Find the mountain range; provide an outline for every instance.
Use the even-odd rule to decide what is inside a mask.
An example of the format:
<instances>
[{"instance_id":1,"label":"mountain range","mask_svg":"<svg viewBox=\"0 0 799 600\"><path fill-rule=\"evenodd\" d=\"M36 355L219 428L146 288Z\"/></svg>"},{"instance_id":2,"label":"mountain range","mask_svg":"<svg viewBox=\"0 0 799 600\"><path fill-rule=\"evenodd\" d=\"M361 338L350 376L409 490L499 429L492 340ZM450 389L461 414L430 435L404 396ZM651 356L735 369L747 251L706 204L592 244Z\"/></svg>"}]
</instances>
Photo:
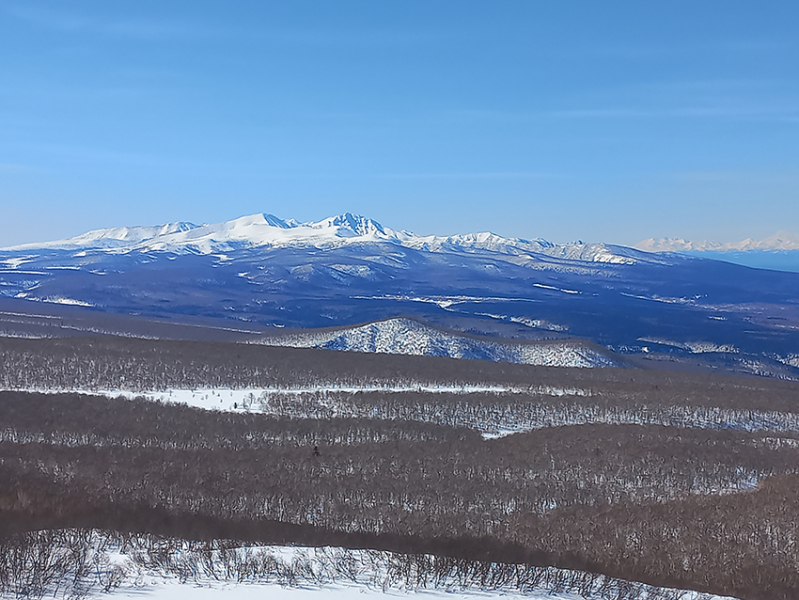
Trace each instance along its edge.
<instances>
[{"instance_id":1,"label":"mountain range","mask_svg":"<svg viewBox=\"0 0 799 600\"><path fill-rule=\"evenodd\" d=\"M736 371L791 378L799 375L799 274L757 269L670 252L656 253L610 244L556 244L540 239L503 238L490 232L430 237L391 229L367 218L349 213L306 224L261 213L210 226L181 222L157 226L97 230L69 239L0 249L0 294L8 313L28 313L32 302L81 308L88 314L121 314L176 323L194 319L213 319L261 332L260 344L284 330L294 344L375 352L368 336L400 331L400 341L383 344L385 351L407 352L410 346L400 343L403 335L426 336L422 352L503 360L521 356L517 341L548 341L558 344L563 357L564 340L579 339L633 359L663 366ZM499 351L486 341L464 343L463 335L513 340ZM318 328L351 329L351 333L325 337L305 330ZM8 317L4 329L8 335L28 335ZM435 340L441 330L449 331L447 351ZM397 328L397 317L408 319L419 326ZM601 359L592 366L625 361Z\"/></svg>"},{"instance_id":2,"label":"mountain range","mask_svg":"<svg viewBox=\"0 0 799 600\"><path fill-rule=\"evenodd\" d=\"M650 238L636 244L635 248L648 252L674 252L726 261L750 267L799 272L799 235L783 230L760 241L749 238L739 242L724 243L705 241L690 241L680 238L664 238L658 239Z\"/></svg>"},{"instance_id":3,"label":"mountain range","mask_svg":"<svg viewBox=\"0 0 799 600\"><path fill-rule=\"evenodd\" d=\"M749 251L790 251L799 250L799 235L782 230L762 240L756 240L749 238L739 242L724 243L704 241L697 242L689 241L679 238L662 238L658 239L650 238L635 245L638 249L649 252L688 252L692 251L701 252L713 251L718 252Z\"/></svg>"},{"instance_id":4,"label":"mountain range","mask_svg":"<svg viewBox=\"0 0 799 600\"><path fill-rule=\"evenodd\" d=\"M116 228L96 230L72 238L36 244L28 244L5 248L0 251L55 250L104 251L110 253L155 252L212 254L250 248L309 248L329 249L358 244L382 242L413 249L431 252L453 252L488 251L509 256L523 257L538 254L560 259L631 264L639 260L652 260L641 253L621 246L576 243L557 245L542 239L529 240L501 237L488 232L448 236L421 236L405 231L394 231L366 217L346 213L316 222L300 223L292 219L284 220L270 214L255 214L219 224L196 225L188 222L177 222L155 227Z\"/></svg>"}]
</instances>

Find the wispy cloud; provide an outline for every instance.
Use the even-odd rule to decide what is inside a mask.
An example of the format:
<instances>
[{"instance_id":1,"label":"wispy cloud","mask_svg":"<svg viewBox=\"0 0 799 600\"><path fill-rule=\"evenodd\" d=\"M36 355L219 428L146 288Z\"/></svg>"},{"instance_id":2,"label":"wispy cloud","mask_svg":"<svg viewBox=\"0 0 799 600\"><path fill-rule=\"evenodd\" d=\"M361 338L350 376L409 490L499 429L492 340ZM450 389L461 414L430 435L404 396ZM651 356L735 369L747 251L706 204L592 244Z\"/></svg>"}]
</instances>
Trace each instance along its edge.
<instances>
[{"instance_id":1,"label":"wispy cloud","mask_svg":"<svg viewBox=\"0 0 799 600\"><path fill-rule=\"evenodd\" d=\"M728 118L751 119L772 119L793 121L799 119L799 117L788 116L783 110L769 107L683 107L668 109L622 108L573 109L544 112L539 116L569 119L637 119L660 118Z\"/></svg>"},{"instance_id":2,"label":"wispy cloud","mask_svg":"<svg viewBox=\"0 0 799 600\"><path fill-rule=\"evenodd\" d=\"M417 47L424 45L441 45L451 42L453 37L446 33L424 29L399 31L393 30L370 30L358 29L333 31L329 30L296 29L286 30L269 30L250 33L250 38L260 42L305 46L364 47L370 48Z\"/></svg>"},{"instance_id":3,"label":"wispy cloud","mask_svg":"<svg viewBox=\"0 0 799 600\"><path fill-rule=\"evenodd\" d=\"M218 30L197 23L163 20L153 20L134 18L113 18L89 17L81 14L48 8L27 3L11 3L2 5L2 9L9 15L36 25L50 29L64 32L87 33L117 37L141 39L166 39L207 37L219 34Z\"/></svg>"},{"instance_id":4,"label":"wispy cloud","mask_svg":"<svg viewBox=\"0 0 799 600\"><path fill-rule=\"evenodd\" d=\"M646 82L598 89L585 93L585 98L571 100L575 105L578 101L584 106L576 106L550 111L549 116L567 118L717 118L740 119L783 119L799 116L799 87L791 81L760 79L713 79L707 80Z\"/></svg>"},{"instance_id":5,"label":"wispy cloud","mask_svg":"<svg viewBox=\"0 0 799 600\"><path fill-rule=\"evenodd\" d=\"M429 173L385 173L376 175L377 177L395 179L545 179L557 177L557 175L540 172L451 172Z\"/></svg>"},{"instance_id":6,"label":"wispy cloud","mask_svg":"<svg viewBox=\"0 0 799 600\"><path fill-rule=\"evenodd\" d=\"M793 121L799 120L799 87L795 83L776 80L699 80L695 81L662 81L596 88L582 92L579 97L573 96L546 100L548 107L523 111L517 110L459 108L447 111L443 117L454 121L481 122L533 123L546 119L718 119Z\"/></svg>"},{"instance_id":7,"label":"wispy cloud","mask_svg":"<svg viewBox=\"0 0 799 600\"><path fill-rule=\"evenodd\" d=\"M685 171L672 173L668 176L673 180L706 183L745 183L794 184L799 183L799 165L792 168L786 168L782 170L765 169L761 170L719 170Z\"/></svg>"},{"instance_id":8,"label":"wispy cloud","mask_svg":"<svg viewBox=\"0 0 799 600\"><path fill-rule=\"evenodd\" d=\"M12 163L6 163L0 162L0 172L18 172L34 170L32 166L24 164Z\"/></svg>"},{"instance_id":9,"label":"wispy cloud","mask_svg":"<svg viewBox=\"0 0 799 600\"><path fill-rule=\"evenodd\" d=\"M386 47L413 47L430 44L445 44L452 41L452 36L445 32L423 29L389 30L353 28L336 30L305 28L268 28L249 26L242 26L232 29L218 23L212 25L196 21L88 16L78 13L36 6L31 3L8 3L0 6L7 14L38 26L62 32L89 33L111 37L145 40L202 39L234 40L255 43L302 46L377 48Z\"/></svg>"},{"instance_id":10,"label":"wispy cloud","mask_svg":"<svg viewBox=\"0 0 799 600\"><path fill-rule=\"evenodd\" d=\"M160 168L166 165L172 168L179 167L207 167L207 163L199 163L183 156L177 156L164 153L160 154L152 153L120 150L108 147L95 147L77 144L28 142L19 144L18 148L27 153L32 153L43 158L44 164L53 165L83 164L98 165L122 165L145 168L153 167Z\"/></svg>"},{"instance_id":11,"label":"wispy cloud","mask_svg":"<svg viewBox=\"0 0 799 600\"><path fill-rule=\"evenodd\" d=\"M739 39L722 39L698 43L665 44L661 43L619 44L598 44L582 46L572 49L569 53L579 55L589 54L593 57L603 57L635 60L670 59L683 56L716 55L744 54L748 56L755 54L767 54L788 51L797 45L783 40L773 40L752 38L747 40Z\"/></svg>"}]
</instances>

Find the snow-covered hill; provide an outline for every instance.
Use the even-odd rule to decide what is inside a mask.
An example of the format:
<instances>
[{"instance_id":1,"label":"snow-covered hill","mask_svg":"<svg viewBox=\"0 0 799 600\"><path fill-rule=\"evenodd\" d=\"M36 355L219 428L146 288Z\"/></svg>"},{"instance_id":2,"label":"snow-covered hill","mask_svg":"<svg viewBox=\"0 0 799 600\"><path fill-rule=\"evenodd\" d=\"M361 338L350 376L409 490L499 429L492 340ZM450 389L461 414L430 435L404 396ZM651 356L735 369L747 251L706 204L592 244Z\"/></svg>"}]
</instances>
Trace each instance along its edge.
<instances>
[{"instance_id":1,"label":"snow-covered hill","mask_svg":"<svg viewBox=\"0 0 799 600\"><path fill-rule=\"evenodd\" d=\"M414 320L405 318L394 318L353 327L332 330L312 331L262 338L261 343L271 345L378 353L437 356L476 359L545 366L580 367L596 367L619 366L619 362L606 350L578 340L519 342L472 337L431 327Z\"/></svg>"}]
</instances>

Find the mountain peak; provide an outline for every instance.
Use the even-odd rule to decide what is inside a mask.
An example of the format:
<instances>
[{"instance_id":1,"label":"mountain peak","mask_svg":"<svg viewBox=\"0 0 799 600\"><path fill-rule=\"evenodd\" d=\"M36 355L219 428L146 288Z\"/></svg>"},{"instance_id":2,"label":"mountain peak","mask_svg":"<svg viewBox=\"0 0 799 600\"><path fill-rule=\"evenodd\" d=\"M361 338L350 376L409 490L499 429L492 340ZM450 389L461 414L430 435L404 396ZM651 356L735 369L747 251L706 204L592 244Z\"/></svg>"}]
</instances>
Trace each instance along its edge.
<instances>
[{"instance_id":1,"label":"mountain peak","mask_svg":"<svg viewBox=\"0 0 799 600\"><path fill-rule=\"evenodd\" d=\"M375 235L386 236L387 232L382 225L372 219L348 212L328 218L318 222L309 224L312 228L316 229L335 228L338 234L344 237L363 236L371 236Z\"/></svg>"}]
</instances>

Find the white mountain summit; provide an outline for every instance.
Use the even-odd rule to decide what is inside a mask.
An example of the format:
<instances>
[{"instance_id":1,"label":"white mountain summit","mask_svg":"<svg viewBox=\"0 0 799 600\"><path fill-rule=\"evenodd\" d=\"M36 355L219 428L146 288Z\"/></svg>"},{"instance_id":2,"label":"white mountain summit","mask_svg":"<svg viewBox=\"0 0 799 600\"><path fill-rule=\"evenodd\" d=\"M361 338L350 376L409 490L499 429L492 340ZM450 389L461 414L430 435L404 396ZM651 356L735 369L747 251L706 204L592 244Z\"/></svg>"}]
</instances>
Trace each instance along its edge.
<instances>
[{"instance_id":1,"label":"white mountain summit","mask_svg":"<svg viewBox=\"0 0 799 600\"><path fill-rule=\"evenodd\" d=\"M387 243L428 252L441 253L485 252L523 258L532 253L547 255L557 259L605 263L632 264L641 260L640 253L628 248L598 244L575 243L559 245L541 239L529 240L503 237L487 232L446 236L420 236L407 231L394 231L369 218L348 213L313 222L300 223L292 219L284 220L270 214L259 213L221 223L198 225L186 222L179 222L153 227L133 227L95 230L72 238L37 244L28 244L3 249L8 251L34 250L99 251L117 253L157 251L161 252L210 254L254 247L298 247L335 248L354 244Z\"/></svg>"},{"instance_id":2,"label":"white mountain summit","mask_svg":"<svg viewBox=\"0 0 799 600\"><path fill-rule=\"evenodd\" d=\"M260 213L217 224L196 225L185 221L152 227L138 227L103 229L92 231L72 238L37 244L29 244L13 247L8 250L61 249L104 249L120 251L149 251L153 250L179 252L185 249L206 253L228 250L242 246L287 246L296 245L319 246L342 245L348 242L387 240L391 238L379 224L369 219L348 213L317 222L299 223L293 220L283 220L273 215Z\"/></svg>"}]
</instances>

